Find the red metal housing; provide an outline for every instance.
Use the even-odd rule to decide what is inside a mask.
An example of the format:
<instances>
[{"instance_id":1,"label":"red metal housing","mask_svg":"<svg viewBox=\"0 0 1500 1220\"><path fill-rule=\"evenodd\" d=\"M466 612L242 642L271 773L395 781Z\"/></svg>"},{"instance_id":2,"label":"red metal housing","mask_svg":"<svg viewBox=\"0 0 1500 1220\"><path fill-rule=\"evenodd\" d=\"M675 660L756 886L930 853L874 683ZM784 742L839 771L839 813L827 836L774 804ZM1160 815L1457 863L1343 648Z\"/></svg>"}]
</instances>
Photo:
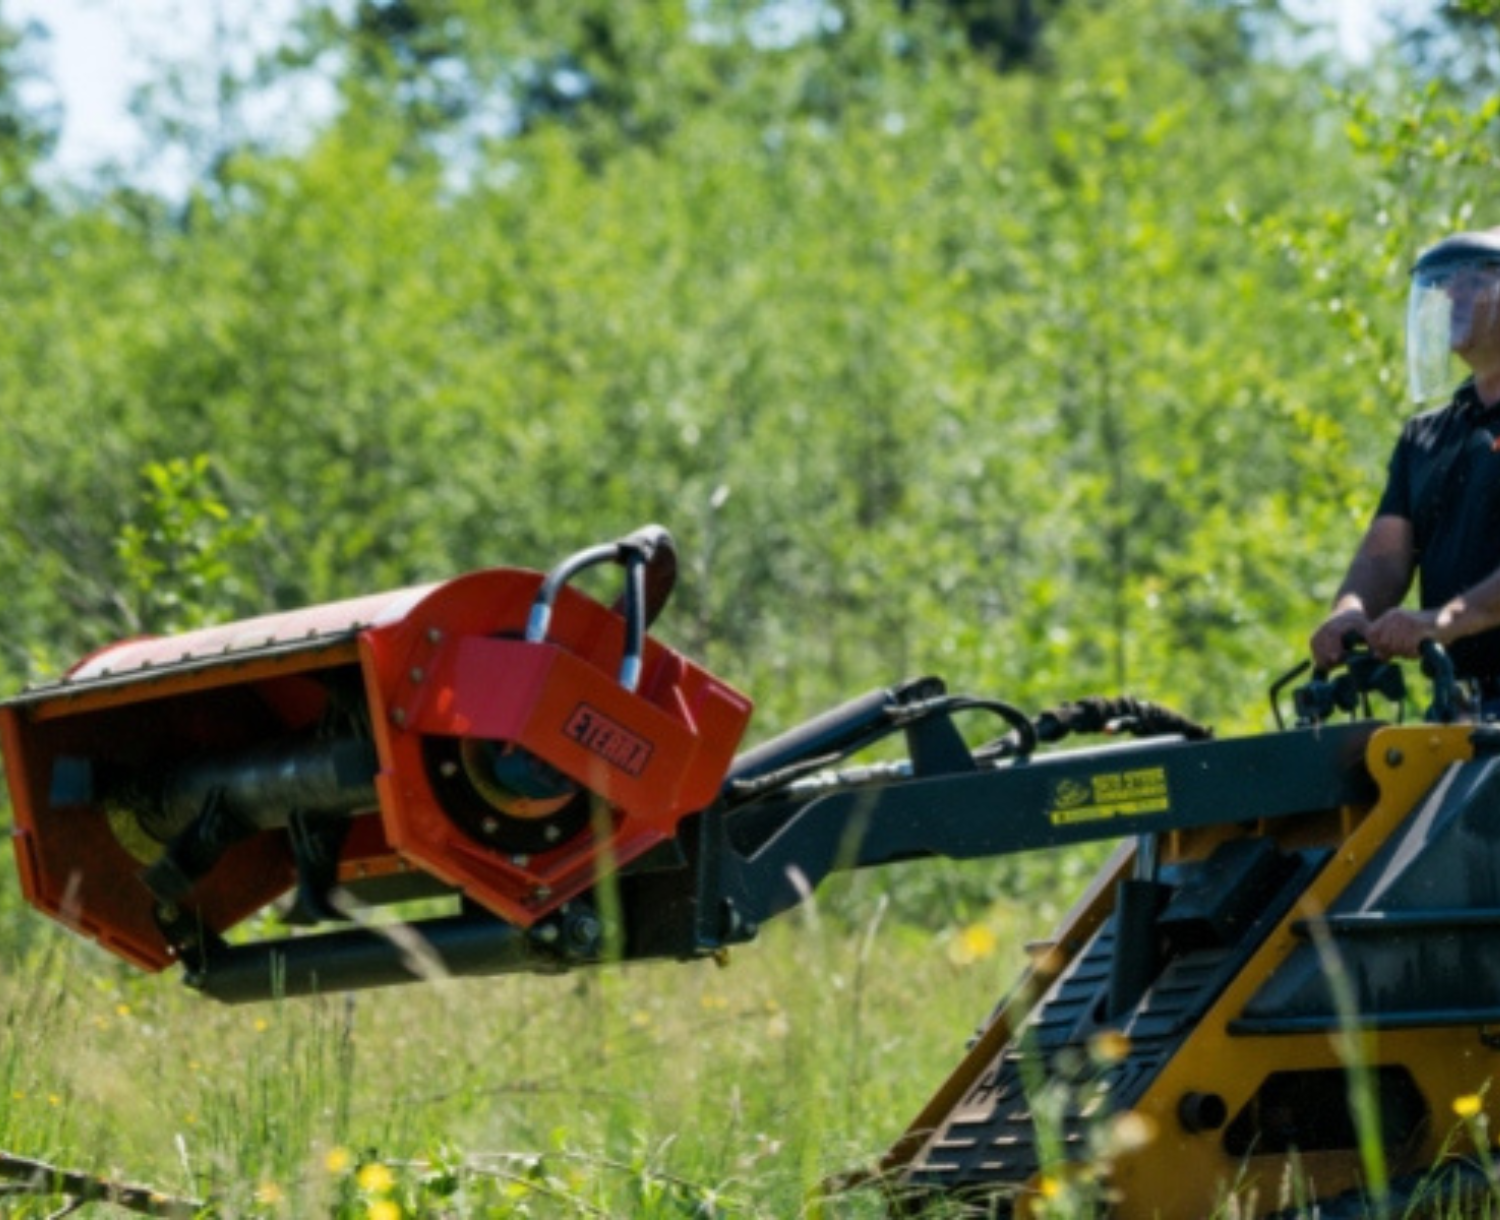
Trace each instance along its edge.
<instances>
[{"instance_id":1,"label":"red metal housing","mask_svg":"<svg viewBox=\"0 0 1500 1220\"><path fill-rule=\"evenodd\" d=\"M319 741L331 722L358 722L376 758L369 799L352 811L336 865L340 882L355 886L419 874L524 927L674 835L680 818L713 802L751 713L748 699L675 652L647 638L634 693L616 679L625 639L622 617L569 587L559 591L545 642L523 638L540 573L494 568L435 584L233 623L177 636L122 642L91 655L59 682L34 688L0 708L0 723L16 822L14 841L25 895L33 904L140 967L159 970L174 959L152 892L139 880L144 858L120 832L123 800L100 777L128 775L137 786L211 759L245 757L284 741ZM432 761L458 741L516 748L577 785L587 806L544 849L520 851L486 836L492 819L458 816L442 777L453 765ZM221 933L287 892L297 877L289 830L270 827L236 842L195 886L184 903L211 933ZM94 779L79 795L62 780L81 769Z\"/></svg>"}]
</instances>

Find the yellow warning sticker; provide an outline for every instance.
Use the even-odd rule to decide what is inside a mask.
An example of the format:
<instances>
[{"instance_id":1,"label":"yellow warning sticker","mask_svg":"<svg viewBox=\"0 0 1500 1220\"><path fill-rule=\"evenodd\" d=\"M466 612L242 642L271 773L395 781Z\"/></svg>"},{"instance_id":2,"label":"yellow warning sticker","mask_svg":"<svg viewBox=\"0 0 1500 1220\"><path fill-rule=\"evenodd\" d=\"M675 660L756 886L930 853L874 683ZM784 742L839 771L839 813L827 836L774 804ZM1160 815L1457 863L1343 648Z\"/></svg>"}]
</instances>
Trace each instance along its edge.
<instances>
[{"instance_id":1,"label":"yellow warning sticker","mask_svg":"<svg viewBox=\"0 0 1500 1220\"><path fill-rule=\"evenodd\" d=\"M1055 825L1168 812L1170 804L1165 767L1152 767L1135 770L1097 774L1086 780L1070 779L1061 781L1054 789L1049 819Z\"/></svg>"}]
</instances>

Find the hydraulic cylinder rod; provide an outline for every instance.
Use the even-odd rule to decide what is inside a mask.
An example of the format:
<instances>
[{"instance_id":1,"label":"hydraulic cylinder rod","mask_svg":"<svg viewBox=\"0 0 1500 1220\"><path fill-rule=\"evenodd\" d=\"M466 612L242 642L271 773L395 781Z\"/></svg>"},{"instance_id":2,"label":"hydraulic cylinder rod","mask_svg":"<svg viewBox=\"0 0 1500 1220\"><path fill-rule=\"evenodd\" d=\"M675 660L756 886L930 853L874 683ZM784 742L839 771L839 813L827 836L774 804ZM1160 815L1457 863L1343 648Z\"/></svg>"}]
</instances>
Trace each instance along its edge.
<instances>
[{"instance_id":1,"label":"hydraulic cylinder rod","mask_svg":"<svg viewBox=\"0 0 1500 1220\"><path fill-rule=\"evenodd\" d=\"M451 977L483 977L511 973L555 973L567 970L569 963L545 941L547 936L486 915L466 914L416 923L373 927L239 946L220 946L184 978L189 986L221 1002L234 1004L372 988Z\"/></svg>"}]
</instances>

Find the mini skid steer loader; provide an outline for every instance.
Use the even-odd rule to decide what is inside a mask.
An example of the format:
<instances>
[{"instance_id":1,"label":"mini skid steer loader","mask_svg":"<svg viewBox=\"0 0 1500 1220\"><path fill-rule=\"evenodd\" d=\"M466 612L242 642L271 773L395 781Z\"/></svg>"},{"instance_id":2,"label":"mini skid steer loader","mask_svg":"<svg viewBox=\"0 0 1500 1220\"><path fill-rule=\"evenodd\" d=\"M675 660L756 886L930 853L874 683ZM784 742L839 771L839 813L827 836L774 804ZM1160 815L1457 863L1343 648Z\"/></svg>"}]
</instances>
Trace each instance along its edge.
<instances>
[{"instance_id":1,"label":"mini skid steer loader","mask_svg":"<svg viewBox=\"0 0 1500 1220\"><path fill-rule=\"evenodd\" d=\"M1440 649L1426 654L1432 705L1413 723L1371 718L1371 696L1406 707L1403 672L1360 651L1335 675L1296 669L1272 689L1277 731L1227 740L1144 700L1087 698L1031 716L1000 700L957 696L929 677L870 692L743 753L750 701L648 633L675 580L676 556L667 532L651 526L540 572L512 568L161 638L116 642L0 705L20 884L34 906L145 971L177 967L188 986L228 1004L458 976L561 972L622 960L706 958L754 938L763 922L799 904L829 873L937 856L964 860L1113 840L1119 848L981 1028L956 1069L865 1180L909 1213L936 1197L980 1215L1027 1216L1048 1185L1092 1163L1091 1133L1111 1116L1131 1116L1144 1136L1110 1158L1100 1192L1112 1216L1196 1220L1238 1189L1242 1215L1271 1212L1289 1166L1315 1187L1325 1215L1363 1206L1362 1140L1372 1135L1351 1097L1351 1044L1390 1174L1416 1183L1447 1156L1457 1187L1487 1188L1450 1109L1456 1097L1480 1097L1493 1125L1500 1054L1500 727L1462 718L1462 694ZM361 911L441 895L452 913L383 927L356 917ZM598 565L619 565L624 591L612 607L581 593L574 578ZM275 903L289 934L247 933L247 917ZM996 736L971 748L956 719L994 716ZM860 752L896 737L902 761L861 762ZM1041 1092L1053 1099L1047 1140L1034 1113ZM1108 730L1117 739L1074 747L1065 738Z\"/></svg>"}]
</instances>

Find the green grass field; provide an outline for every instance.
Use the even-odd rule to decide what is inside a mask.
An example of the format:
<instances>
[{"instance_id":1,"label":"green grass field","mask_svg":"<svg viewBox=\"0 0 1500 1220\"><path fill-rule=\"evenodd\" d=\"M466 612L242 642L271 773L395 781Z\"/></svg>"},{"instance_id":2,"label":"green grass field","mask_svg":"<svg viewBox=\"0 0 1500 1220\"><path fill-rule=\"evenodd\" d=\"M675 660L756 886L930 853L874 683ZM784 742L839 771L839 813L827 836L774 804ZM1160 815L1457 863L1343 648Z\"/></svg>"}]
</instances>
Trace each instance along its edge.
<instances>
[{"instance_id":1,"label":"green grass field","mask_svg":"<svg viewBox=\"0 0 1500 1220\"><path fill-rule=\"evenodd\" d=\"M863 1220L887 1214L878 1190L830 1195L820 1188L832 1176L872 1165L963 1055L965 1043L1022 969L1024 942L1048 931L1057 917L1051 901L994 906L981 918L933 932L890 917L877 889L859 880L834 884L833 902L809 905L777 922L727 962L639 964L560 976L463 980L232 1008L196 996L171 976L140 976L87 943L13 908L0 923L19 934L0 955L0 1150L12 1181L0 1181L0 1216L34 1220L74 1214L401 1220L405 1218L586 1217ZM1084 1220L1103 1214L1086 1174L1039 1201L1041 1220ZM1369 1210L1372 1220L1451 1220L1498 1215L1494 1193L1474 1203ZM1489 1144L1479 1097L1446 1120ZM16 1180L22 1160L78 1175L68 1183ZM120 1203L82 1201L107 1186L143 1188ZM1210 1213L1224 1220L1251 1214L1232 1196ZM1313 1197L1290 1181L1279 1189L1286 1204ZM1378 1147L1365 1172L1379 1181ZM939 1205L924 1220L960 1215Z\"/></svg>"},{"instance_id":2,"label":"green grass field","mask_svg":"<svg viewBox=\"0 0 1500 1220\"><path fill-rule=\"evenodd\" d=\"M785 918L722 966L708 963L642 965L561 976L459 981L230 1009L188 993L173 977L138 977L93 947L60 933L40 935L0 979L0 1151L212 1204L216 1216L424 1216L855 1217L881 1214L875 1192L820 1199L821 1180L877 1158L962 1055L964 1043L1020 969L1022 941L1045 930L1037 911L1003 908L972 925L935 934L883 919L872 901L862 922L821 916L816 905ZM59 1215L60 1196L16 1193L0 1198L3 1215Z\"/></svg>"}]
</instances>

